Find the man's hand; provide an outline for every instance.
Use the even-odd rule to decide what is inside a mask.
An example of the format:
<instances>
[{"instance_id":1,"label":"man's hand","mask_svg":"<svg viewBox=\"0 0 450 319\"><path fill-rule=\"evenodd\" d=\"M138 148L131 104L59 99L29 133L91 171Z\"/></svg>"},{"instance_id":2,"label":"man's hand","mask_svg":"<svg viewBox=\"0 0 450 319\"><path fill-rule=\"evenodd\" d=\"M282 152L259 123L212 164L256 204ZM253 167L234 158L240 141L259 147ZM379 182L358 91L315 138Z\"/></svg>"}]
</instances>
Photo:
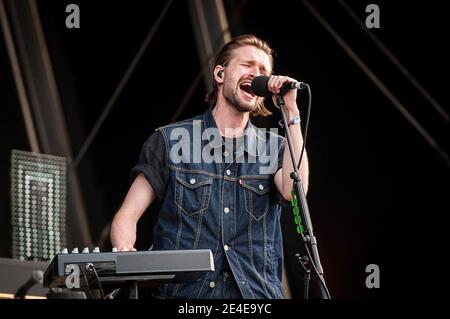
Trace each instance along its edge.
<instances>
[{"instance_id":1,"label":"man's hand","mask_svg":"<svg viewBox=\"0 0 450 319\"><path fill-rule=\"evenodd\" d=\"M117 251L136 251L134 246L136 239L136 223L134 222L124 214L120 214L118 213L115 217L111 229L111 240L115 248L117 248Z\"/></svg>"},{"instance_id":2,"label":"man's hand","mask_svg":"<svg viewBox=\"0 0 450 319\"><path fill-rule=\"evenodd\" d=\"M294 79L286 76L278 76L272 75L269 79L267 86L269 91L273 93L272 98L274 105L278 106L277 105L275 97L275 94L278 94L284 83L289 82L298 82ZM289 115L295 115L292 117L298 116L299 111L298 110L296 99L297 99L297 90L293 89L288 91L284 96L286 110L288 114L288 118L290 119Z\"/></svg>"}]
</instances>

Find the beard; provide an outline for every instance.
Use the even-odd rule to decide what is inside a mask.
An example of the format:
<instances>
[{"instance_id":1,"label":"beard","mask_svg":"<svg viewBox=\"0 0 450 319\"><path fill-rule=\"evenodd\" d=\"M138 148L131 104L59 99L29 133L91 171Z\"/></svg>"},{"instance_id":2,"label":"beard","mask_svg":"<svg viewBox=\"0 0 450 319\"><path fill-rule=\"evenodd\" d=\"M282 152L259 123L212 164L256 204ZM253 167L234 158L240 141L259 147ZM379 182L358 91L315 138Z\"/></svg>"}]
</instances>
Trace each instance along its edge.
<instances>
[{"instance_id":1,"label":"beard","mask_svg":"<svg viewBox=\"0 0 450 319\"><path fill-rule=\"evenodd\" d=\"M223 94L225 101L229 104L236 110L241 113L250 112L256 110L259 97L252 102L245 101L240 97L238 92L240 89L238 84L234 85L233 83L225 82L223 90Z\"/></svg>"}]
</instances>

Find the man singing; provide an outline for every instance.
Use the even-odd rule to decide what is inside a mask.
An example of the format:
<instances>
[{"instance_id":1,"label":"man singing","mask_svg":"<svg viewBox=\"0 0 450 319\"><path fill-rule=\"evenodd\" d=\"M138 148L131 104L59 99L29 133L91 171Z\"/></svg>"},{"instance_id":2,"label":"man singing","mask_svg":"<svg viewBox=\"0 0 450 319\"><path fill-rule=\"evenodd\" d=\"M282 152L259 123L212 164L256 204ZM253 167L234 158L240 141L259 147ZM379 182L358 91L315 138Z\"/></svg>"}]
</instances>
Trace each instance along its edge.
<instances>
[{"instance_id":1,"label":"man singing","mask_svg":"<svg viewBox=\"0 0 450 319\"><path fill-rule=\"evenodd\" d=\"M288 147L284 147L284 138L273 132L256 128L250 121L250 116L266 116L271 114L263 104L264 100L254 95L250 86L253 79L261 75L269 76L268 89L273 95L277 94L284 83L295 80L289 77L272 75L273 65L272 50L267 43L252 35L244 35L235 38L224 46L216 57L213 78L213 91L206 96L211 106L203 115L159 128L150 136L143 146L138 163L132 170L133 182L123 203L113 220L111 232L111 243L120 251L134 250L137 222L150 204L156 200L161 204L153 236L153 250L210 249L214 257L215 271L207 273L195 282L176 284L172 283L161 285L153 295L157 298L283 298L281 282L283 259L282 235L280 224L281 205L291 200L292 181L290 175L293 169ZM290 132L294 150L298 160L303 142L300 127L299 112L296 101L296 90L290 90L284 97ZM300 167L301 178L306 193L308 186L308 162L305 156Z\"/></svg>"}]
</instances>

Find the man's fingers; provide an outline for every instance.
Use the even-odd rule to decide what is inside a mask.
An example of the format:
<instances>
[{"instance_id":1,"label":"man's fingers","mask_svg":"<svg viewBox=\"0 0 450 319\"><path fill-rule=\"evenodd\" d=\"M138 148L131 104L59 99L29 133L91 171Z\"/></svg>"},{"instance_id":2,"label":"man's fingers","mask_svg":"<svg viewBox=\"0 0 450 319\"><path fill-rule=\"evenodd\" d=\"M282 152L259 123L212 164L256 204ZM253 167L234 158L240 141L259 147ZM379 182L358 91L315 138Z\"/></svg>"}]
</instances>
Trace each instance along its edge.
<instances>
[{"instance_id":1,"label":"man's fingers","mask_svg":"<svg viewBox=\"0 0 450 319\"><path fill-rule=\"evenodd\" d=\"M292 78L285 76L279 76L274 75L270 76L267 86L268 86L268 90L274 94L276 94L280 93L280 90L284 83L289 82L295 82L296 80Z\"/></svg>"},{"instance_id":2,"label":"man's fingers","mask_svg":"<svg viewBox=\"0 0 450 319\"><path fill-rule=\"evenodd\" d=\"M133 247L117 247L117 251L121 252L130 251L138 251Z\"/></svg>"}]
</instances>

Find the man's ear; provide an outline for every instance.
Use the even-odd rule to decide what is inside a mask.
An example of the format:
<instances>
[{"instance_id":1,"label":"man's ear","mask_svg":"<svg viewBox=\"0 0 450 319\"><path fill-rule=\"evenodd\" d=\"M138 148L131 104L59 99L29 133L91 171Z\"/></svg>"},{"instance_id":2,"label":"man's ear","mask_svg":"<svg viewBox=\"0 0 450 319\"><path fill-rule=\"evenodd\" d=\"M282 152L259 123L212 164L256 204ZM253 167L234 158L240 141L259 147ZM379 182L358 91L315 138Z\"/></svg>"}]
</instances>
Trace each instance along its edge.
<instances>
[{"instance_id":1,"label":"man's ear","mask_svg":"<svg viewBox=\"0 0 450 319\"><path fill-rule=\"evenodd\" d=\"M224 67L220 65L217 65L214 69L214 77L216 82L219 83L223 83Z\"/></svg>"}]
</instances>

